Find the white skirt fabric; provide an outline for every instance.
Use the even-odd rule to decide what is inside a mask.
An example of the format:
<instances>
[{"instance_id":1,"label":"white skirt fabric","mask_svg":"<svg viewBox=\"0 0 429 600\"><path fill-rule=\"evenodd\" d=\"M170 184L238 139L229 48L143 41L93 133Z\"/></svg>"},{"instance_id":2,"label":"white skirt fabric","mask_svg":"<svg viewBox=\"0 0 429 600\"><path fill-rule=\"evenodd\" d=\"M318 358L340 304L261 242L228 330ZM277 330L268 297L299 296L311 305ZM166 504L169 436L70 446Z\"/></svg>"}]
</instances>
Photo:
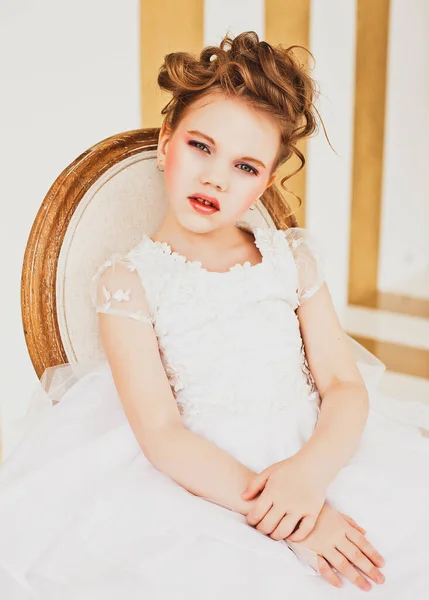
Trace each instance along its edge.
<instances>
[{"instance_id":1,"label":"white skirt fabric","mask_svg":"<svg viewBox=\"0 0 429 600\"><path fill-rule=\"evenodd\" d=\"M175 599L192 600L228 598L242 600L361 598L363 592L345 580L342 590L335 589L293 552L284 541L275 541L247 524L244 516L193 495L150 463L141 450L128 423L106 362L77 376L72 384L58 393L57 403L34 401L23 423L21 439L0 470L0 596L2 600L108 600ZM386 560L384 585L372 583L371 598L427 600L429 593L429 440L417 428L394 422L371 410L359 449L328 488L327 501L367 530L367 537ZM220 446L256 472L297 452L313 431L317 417L316 402L291 405L289 411L262 417L246 416L192 417L185 425Z\"/></svg>"}]
</instances>

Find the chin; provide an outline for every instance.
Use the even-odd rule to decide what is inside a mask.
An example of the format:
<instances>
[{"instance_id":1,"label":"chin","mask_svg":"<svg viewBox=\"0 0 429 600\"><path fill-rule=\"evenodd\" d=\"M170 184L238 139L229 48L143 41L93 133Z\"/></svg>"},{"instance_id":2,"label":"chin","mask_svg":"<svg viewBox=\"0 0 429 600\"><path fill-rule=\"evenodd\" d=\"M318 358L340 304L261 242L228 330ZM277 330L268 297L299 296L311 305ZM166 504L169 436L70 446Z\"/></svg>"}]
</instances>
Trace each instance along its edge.
<instances>
[{"instance_id":1,"label":"chin","mask_svg":"<svg viewBox=\"0 0 429 600\"><path fill-rule=\"evenodd\" d=\"M206 233L217 229L217 227L207 221L205 223L204 220L197 217L195 220L191 219L186 219L180 223L182 227L193 233Z\"/></svg>"},{"instance_id":2,"label":"chin","mask_svg":"<svg viewBox=\"0 0 429 600\"><path fill-rule=\"evenodd\" d=\"M216 224L216 223L212 216L208 217L204 217L203 215L193 214L182 214L175 213L175 218L179 225L184 229L189 231L193 233L204 233L212 231L218 228L222 225Z\"/></svg>"}]
</instances>

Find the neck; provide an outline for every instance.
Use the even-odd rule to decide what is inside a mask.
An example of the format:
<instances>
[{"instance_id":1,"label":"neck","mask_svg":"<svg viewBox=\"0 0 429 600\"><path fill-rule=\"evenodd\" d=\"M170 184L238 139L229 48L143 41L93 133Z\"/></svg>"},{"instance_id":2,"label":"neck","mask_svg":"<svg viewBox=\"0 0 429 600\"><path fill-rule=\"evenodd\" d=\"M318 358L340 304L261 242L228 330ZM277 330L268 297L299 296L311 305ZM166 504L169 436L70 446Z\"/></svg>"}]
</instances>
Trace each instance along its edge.
<instances>
[{"instance_id":1,"label":"neck","mask_svg":"<svg viewBox=\"0 0 429 600\"><path fill-rule=\"evenodd\" d=\"M214 253L220 255L227 253L243 243L243 235L245 236L240 227L233 224L214 230L198 232L190 230L182 226L177 220L174 214L169 209L160 227L151 237L155 241L167 242L170 246L172 250L190 257L194 255L198 256L198 260L203 260L212 257Z\"/></svg>"}]
</instances>

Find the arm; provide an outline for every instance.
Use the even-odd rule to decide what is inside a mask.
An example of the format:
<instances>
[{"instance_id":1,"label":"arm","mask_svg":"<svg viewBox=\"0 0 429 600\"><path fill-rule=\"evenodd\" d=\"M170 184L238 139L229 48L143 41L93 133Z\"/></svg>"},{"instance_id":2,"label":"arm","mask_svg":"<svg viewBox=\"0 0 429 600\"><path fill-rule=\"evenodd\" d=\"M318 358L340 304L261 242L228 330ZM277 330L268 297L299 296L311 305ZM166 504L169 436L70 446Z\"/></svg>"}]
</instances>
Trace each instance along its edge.
<instances>
[{"instance_id":1,"label":"arm","mask_svg":"<svg viewBox=\"0 0 429 600\"><path fill-rule=\"evenodd\" d=\"M144 443L146 449L145 454L152 464L195 495L236 512L246 515L254 502L242 500L241 494L255 473L213 443L180 425L166 428Z\"/></svg>"},{"instance_id":2,"label":"arm","mask_svg":"<svg viewBox=\"0 0 429 600\"><path fill-rule=\"evenodd\" d=\"M319 289L298 308L297 312L309 366L321 398L321 406L319 418L313 435L300 451L301 456L306 457L317 465L323 479L328 483L333 480L339 471L348 461L357 449L368 416L369 406L367 390L353 357L344 332L340 324L327 286L324 282Z\"/></svg>"},{"instance_id":3,"label":"arm","mask_svg":"<svg viewBox=\"0 0 429 600\"><path fill-rule=\"evenodd\" d=\"M214 444L184 427L180 414L160 357L157 340L149 315L149 310L140 279L131 262L121 259L116 262L109 261L97 273L92 280L95 287L93 301L99 316L99 323L102 342L123 408L135 436L144 454L153 465L192 493L241 514L247 514L254 502L241 499L241 493L255 473Z\"/></svg>"},{"instance_id":4,"label":"arm","mask_svg":"<svg viewBox=\"0 0 429 600\"><path fill-rule=\"evenodd\" d=\"M328 485L356 450L368 415L368 400L367 391L351 352L347 338L340 325L324 278L316 245L307 231L300 228L292 228L285 231L296 265L296 286L298 303L297 314L309 366L321 398L321 408L317 424L311 437L295 455L268 467L254 478L243 496L248 500L262 490L260 497L247 515L247 522L275 539L285 538L293 542L300 542L312 531L322 507Z\"/></svg>"}]
</instances>

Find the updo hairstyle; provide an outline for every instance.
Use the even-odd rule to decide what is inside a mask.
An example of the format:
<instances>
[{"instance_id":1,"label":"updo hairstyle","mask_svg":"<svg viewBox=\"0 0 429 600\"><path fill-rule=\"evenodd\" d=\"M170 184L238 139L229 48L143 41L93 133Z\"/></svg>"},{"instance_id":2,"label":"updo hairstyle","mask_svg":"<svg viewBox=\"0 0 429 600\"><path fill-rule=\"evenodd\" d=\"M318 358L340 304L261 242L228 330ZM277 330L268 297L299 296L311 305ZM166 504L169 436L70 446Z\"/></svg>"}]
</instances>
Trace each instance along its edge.
<instances>
[{"instance_id":1,"label":"updo hairstyle","mask_svg":"<svg viewBox=\"0 0 429 600\"><path fill-rule=\"evenodd\" d=\"M293 53L294 49L302 49L314 59L310 51L301 46L291 46L286 48L281 45L275 47L264 41L260 41L255 31L242 32L233 39L227 34L218 46L206 46L198 56L185 52L175 52L167 54L159 71L157 82L160 88L171 93L173 97L161 111L171 132L175 130L188 108L199 99L213 92L221 91L227 97L245 99L252 107L270 114L277 120L281 140L276 157L270 172L270 176L295 153L301 163L294 172L282 178L280 185L282 190L295 196L301 206L302 200L284 185L287 180L301 170L305 164L304 154L296 147L299 140L310 136L318 130L316 114L320 117L326 136L325 127L314 104L318 94L316 83ZM288 215L280 227L285 228L297 226L297 222L284 196L275 183L266 189L261 199L268 210L282 203Z\"/></svg>"}]
</instances>

